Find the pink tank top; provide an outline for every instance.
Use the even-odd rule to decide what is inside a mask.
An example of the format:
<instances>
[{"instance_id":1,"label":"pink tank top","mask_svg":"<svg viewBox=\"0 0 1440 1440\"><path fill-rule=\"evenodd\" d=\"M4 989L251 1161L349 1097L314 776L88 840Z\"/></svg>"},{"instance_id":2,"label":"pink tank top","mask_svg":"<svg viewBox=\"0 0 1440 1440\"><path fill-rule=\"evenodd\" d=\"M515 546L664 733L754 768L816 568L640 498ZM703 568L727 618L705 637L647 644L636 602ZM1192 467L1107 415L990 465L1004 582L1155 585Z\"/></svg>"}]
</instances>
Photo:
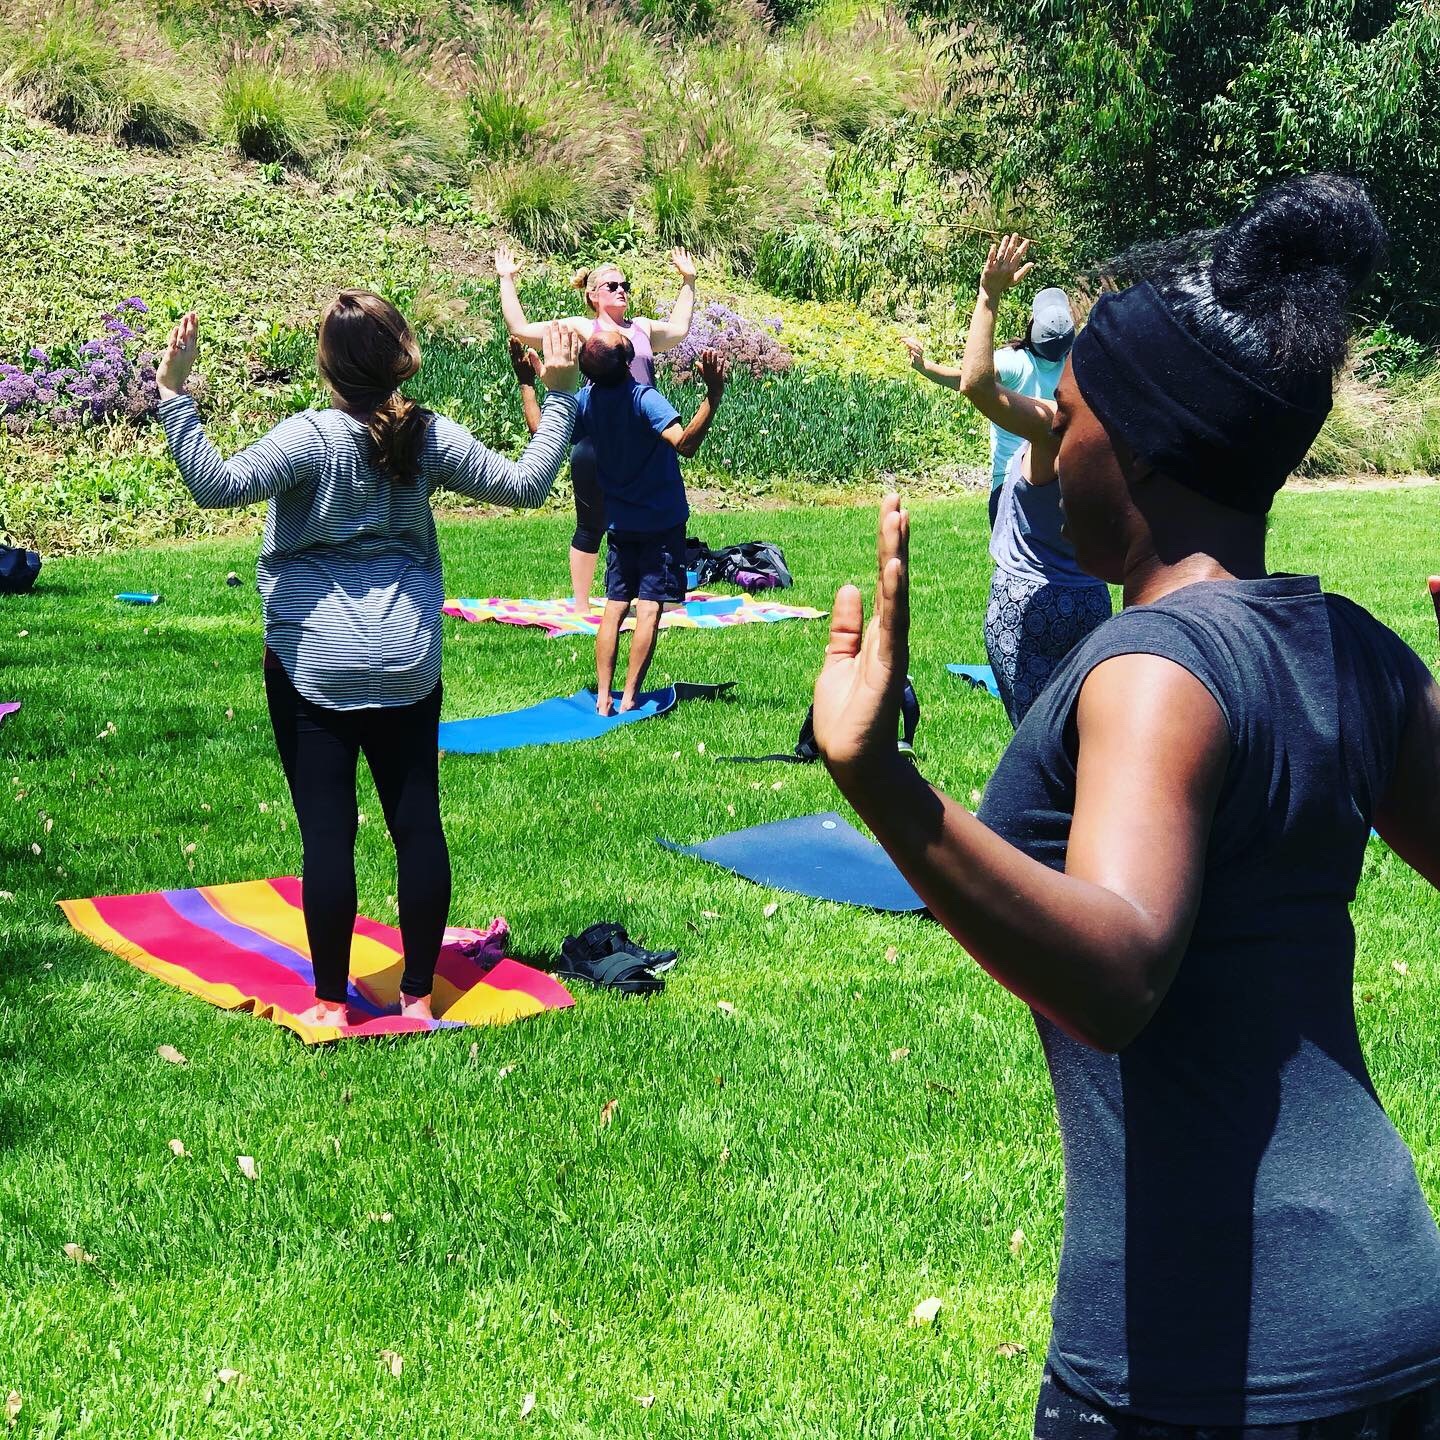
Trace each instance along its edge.
<instances>
[{"instance_id":1,"label":"pink tank top","mask_svg":"<svg viewBox=\"0 0 1440 1440\"><path fill-rule=\"evenodd\" d=\"M633 345L634 355L629 367L632 376L637 384L655 385L654 352L648 332L633 320L627 325L620 328ZM597 333L601 327L598 319L592 321L592 334Z\"/></svg>"}]
</instances>

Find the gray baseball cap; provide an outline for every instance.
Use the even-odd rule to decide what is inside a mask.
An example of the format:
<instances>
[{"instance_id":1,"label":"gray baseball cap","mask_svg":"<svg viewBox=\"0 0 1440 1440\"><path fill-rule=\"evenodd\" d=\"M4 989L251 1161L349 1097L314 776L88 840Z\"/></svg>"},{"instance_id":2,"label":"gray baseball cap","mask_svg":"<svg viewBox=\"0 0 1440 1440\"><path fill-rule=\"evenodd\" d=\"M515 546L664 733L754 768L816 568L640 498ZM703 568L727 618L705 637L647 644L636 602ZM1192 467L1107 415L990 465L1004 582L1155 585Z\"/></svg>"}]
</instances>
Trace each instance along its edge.
<instances>
[{"instance_id":1,"label":"gray baseball cap","mask_svg":"<svg viewBox=\"0 0 1440 1440\"><path fill-rule=\"evenodd\" d=\"M1052 361L1064 359L1074 341L1076 332L1074 319L1069 300L1064 290L1058 287L1048 287L1038 292L1032 303L1031 343L1034 350L1041 358Z\"/></svg>"}]
</instances>

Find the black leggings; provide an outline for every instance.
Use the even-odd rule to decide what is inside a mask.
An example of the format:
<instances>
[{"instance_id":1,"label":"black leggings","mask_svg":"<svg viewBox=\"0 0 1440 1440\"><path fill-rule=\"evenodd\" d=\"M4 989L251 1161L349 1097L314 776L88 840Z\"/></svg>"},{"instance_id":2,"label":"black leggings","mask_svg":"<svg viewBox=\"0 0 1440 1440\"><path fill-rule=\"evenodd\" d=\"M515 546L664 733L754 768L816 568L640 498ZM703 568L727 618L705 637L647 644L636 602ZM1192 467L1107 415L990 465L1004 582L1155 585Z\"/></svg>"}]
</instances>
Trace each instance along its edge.
<instances>
[{"instance_id":1,"label":"black leggings","mask_svg":"<svg viewBox=\"0 0 1440 1440\"><path fill-rule=\"evenodd\" d=\"M350 949L357 911L354 853L357 825L356 771L359 753L364 752L397 853L399 919L405 960L401 991L410 997L430 994L451 898L451 871L438 800L438 727L441 697L439 682L427 698L410 705L338 711L316 705L300 695L282 667L266 668L266 692L275 738L296 811L303 847L303 906L318 999L334 1003L346 1002Z\"/></svg>"},{"instance_id":2,"label":"black leggings","mask_svg":"<svg viewBox=\"0 0 1440 1440\"><path fill-rule=\"evenodd\" d=\"M1149 1421L1098 1409L1076 1395L1047 1369L1041 1386L1034 1432L1035 1440L1153 1440L1270 1440L1440 1440L1440 1383L1384 1403L1320 1419L1280 1425L1244 1426L1193 1426Z\"/></svg>"},{"instance_id":3,"label":"black leggings","mask_svg":"<svg viewBox=\"0 0 1440 1440\"><path fill-rule=\"evenodd\" d=\"M605 527L604 503L598 479L598 471L593 442L586 437L576 442L571 451L571 479L577 523L571 543L574 550L589 554L598 554Z\"/></svg>"}]
</instances>

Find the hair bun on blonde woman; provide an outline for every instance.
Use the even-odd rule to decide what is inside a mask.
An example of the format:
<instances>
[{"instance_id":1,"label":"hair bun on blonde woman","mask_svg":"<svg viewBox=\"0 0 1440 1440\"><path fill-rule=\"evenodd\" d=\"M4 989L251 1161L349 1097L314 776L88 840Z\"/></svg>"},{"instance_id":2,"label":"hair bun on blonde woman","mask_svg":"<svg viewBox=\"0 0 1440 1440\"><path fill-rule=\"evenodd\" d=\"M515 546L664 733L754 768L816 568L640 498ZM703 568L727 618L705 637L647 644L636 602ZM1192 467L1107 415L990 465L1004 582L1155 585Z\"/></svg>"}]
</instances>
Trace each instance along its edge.
<instances>
[{"instance_id":1,"label":"hair bun on blonde woman","mask_svg":"<svg viewBox=\"0 0 1440 1440\"><path fill-rule=\"evenodd\" d=\"M572 276L570 282L571 288L581 292L588 291L590 275L594 272L588 268L583 268L576 271Z\"/></svg>"}]
</instances>

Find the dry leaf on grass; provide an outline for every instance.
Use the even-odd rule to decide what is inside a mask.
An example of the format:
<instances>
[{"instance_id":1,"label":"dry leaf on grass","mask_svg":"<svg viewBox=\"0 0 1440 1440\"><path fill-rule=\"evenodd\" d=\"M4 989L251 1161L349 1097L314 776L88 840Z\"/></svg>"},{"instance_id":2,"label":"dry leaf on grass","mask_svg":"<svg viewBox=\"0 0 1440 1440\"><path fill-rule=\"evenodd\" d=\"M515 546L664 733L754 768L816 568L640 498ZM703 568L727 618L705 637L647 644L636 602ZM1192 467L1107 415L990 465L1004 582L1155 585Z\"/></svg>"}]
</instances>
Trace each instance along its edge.
<instances>
[{"instance_id":1,"label":"dry leaf on grass","mask_svg":"<svg viewBox=\"0 0 1440 1440\"><path fill-rule=\"evenodd\" d=\"M534 1392L527 1392L522 1400L519 1415L520 1420L524 1420L531 1414L535 1407L536 1403L536 1396Z\"/></svg>"},{"instance_id":2,"label":"dry leaf on grass","mask_svg":"<svg viewBox=\"0 0 1440 1440\"><path fill-rule=\"evenodd\" d=\"M604 1103L600 1111L599 1126L602 1130L609 1126L618 1107L618 1099L613 1098Z\"/></svg>"},{"instance_id":3,"label":"dry leaf on grass","mask_svg":"<svg viewBox=\"0 0 1440 1440\"><path fill-rule=\"evenodd\" d=\"M643 1408L648 1409L652 1407L656 1398L653 1394L636 1396L636 1403Z\"/></svg>"},{"instance_id":4,"label":"dry leaf on grass","mask_svg":"<svg viewBox=\"0 0 1440 1440\"><path fill-rule=\"evenodd\" d=\"M230 1368L222 1368L216 1371L216 1379L223 1385L229 1385L245 1379L244 1375L236 1369Z\"/></svg>"},{"instance_id":5,"label":"dry leaf on grass","mask_svg":"<svg viewBox=\"0 0 1440 1440\"><path fill-rule=\"evenodd\" d=\"M14 1428L21 1410L23 1402L20 1392L11 1389L6 1397L4 1411L8 1426Z\"/></svg>"},{"instance_id":6,"label":"dry leaf on grass","mask_svg":"<svg viewBox=\"0 0 1440 1440\"><path fill-rule=\"evenodd\" d=\"M717 1003L717 1008L723 1015L730 1016L735 1013L735 1005L727 1000L719 1000Z\"/></svg>"},{"instance_id":7,"label":"dry leaf on grass","mask_svg":"<svg viewBox=\"0 0 1440 1440\"><path fill-rule=\"evenodd\" d=\"M889 1057L891 1064L900 1062L909 1057L911 1050L907 1047L899 1047L891 1050Z\"/></svg>"},{"instance_id":8,"label":"dry leaf on grass","mask_svg":"<svg viewBox=\"0 0 1440 1440\"><path fill-rule=\"evenodd\" d=\"M897 963L899 953L897 947L891 945L885 952L884 958L886 962L892 964Z\"/></svg>"},{"instance_id":9,"label":"dry leaf on grass","mask_svg":"<svg viewBox=\"0 0 1440 1440\"><path fill-rule=\"evenodd\" d=\"M916 1304L910 1315L910 1323L915 1326L931 1325L935 1323L943 1303L939 1297L930 1297Z\"/></svg>"},{"instance_id":10,"label":"dry leaf on grass","mask_svg":"<svg viewBox=\"0 0 1440 1440\"><path fill-rule=\"evenodd\" d=\"M156 1053L160 1058L168 1063L181 1066L188 1064L187 1057L172 1045L164 1044L157 1047Z\"/></svg>"},{"instance_id":11,"label":"dry leaf on grass","mask_svg":"<svg viewBox=\"0 0 1440 1440\"><path fill-rule=\"evenodd\" d=\"M1026 1243L1026 1237L1023 1229L1017 1228L1009 1239L1009 1250L1013 1257L1019 1257Z\"/></svg>"},{"instance_id":12,"label":"dry leaf on grass","mask_svg":"<svg viewBox=\"0 0 1440 1440\"><path fill-rule=\"evenodd\" d=\"M95 1257L78 1244L71 1242L63 1246L63 1252L68 1259L77 1264L95 1264Z\"/></svg>"},{"instance_id":13,"label":"dry leaf on grass","mask_svg":"<svg viewBox=\"0 0 1440 1440\"><path fill-rule=\"evenodd\" d=\"M512 1074L519 1068L520 1062L514 1063L500 1067L497 1073L497 1079L503 1080Z\"/></svg>"},{"instance_id":14,"label":"dry leaf on grass","mask_svg":"<svg viewBox=\"0 0 1440 1440\"><path fill-rule=\"evenodd\" d=\"M252 1181L257 1179L257 1166L253 1157L246 1155L239 1155L237 1159L237 1166L244 1177Z\"/></svg>"},{"instance_id":15,"label":"dry leaf on grass","mask_svg":"<svg viewBox=\"0 0 1440 1440\"><path fill-rule=\"evenodd\" d=\"M1392 968L1402 977L1408 975L1408 963L1402 960L1396 960L1392 962Z\"/></svg>"},{"instance_id":16,"label":"dry leaf on grass","mask_svg":"<svg viewBox=\"0 0 1440 1440\"><path fill-rule=\"evenodd\" d=\"M711 919L716 919L720 918L720 913L710 910L702 910L701 913L702 918Z\"/></svg>"},{"instance_id":17,"label":"dry leaf on grass","mask_svg":"<svg viewBox=\"0 0 1440 1440\"><path fill-rule=\"evenodd\" d=\"M762 913L765 918L770 918L779 910L779 902L770 902L764 908Z\"/></svg>"},{"instance_id":18,"label":"dry leaf on grass","mask_svg":"<svg viewBox=\"0 0 1440 1440\"><path fill-rule=\"evenodd\" d=\"M390 1349L383 1349L378 1352L378 1359L385 1365L392 1377L399 1379L403 1371L404 1362L402 1356Z\"/></svg>"},{"instance_id":19,"label":"dry leaf on grass","mask_svg":"<svg viewBox=\"0 0 1440 1440\"><path fill-rule=\"evenodd\" d=\"M1022 1343L1011 1341L999 1343L995 1348L995 1353L1003 1358L1014 1358L1026 1354L1026 1348Z\"/></svg>"},{"instance_id":20,"label":"dry leaf on grass","mask_svg":"<svg viewBox=\"0 0 1440 1440\"><path fill-rule=\"evenodd\" d=\"M726 1165L730 1157L731 1153L729 1146L722 1146L718 1158L718 1164L722 1167Z\"/></svg>"},{"instance_id":21,"label":"dry leaf on grass","mask_svg":"<svg viewBox=\"0 0 1440 1440\"><path fill-rule=\"evenodd\" d=\"M172 1138L168 1143L170 1151L178 1158L182 1158L188 1155L186 1148L181 1140L177 1138Z\"/></svg>"}]
</instances>

